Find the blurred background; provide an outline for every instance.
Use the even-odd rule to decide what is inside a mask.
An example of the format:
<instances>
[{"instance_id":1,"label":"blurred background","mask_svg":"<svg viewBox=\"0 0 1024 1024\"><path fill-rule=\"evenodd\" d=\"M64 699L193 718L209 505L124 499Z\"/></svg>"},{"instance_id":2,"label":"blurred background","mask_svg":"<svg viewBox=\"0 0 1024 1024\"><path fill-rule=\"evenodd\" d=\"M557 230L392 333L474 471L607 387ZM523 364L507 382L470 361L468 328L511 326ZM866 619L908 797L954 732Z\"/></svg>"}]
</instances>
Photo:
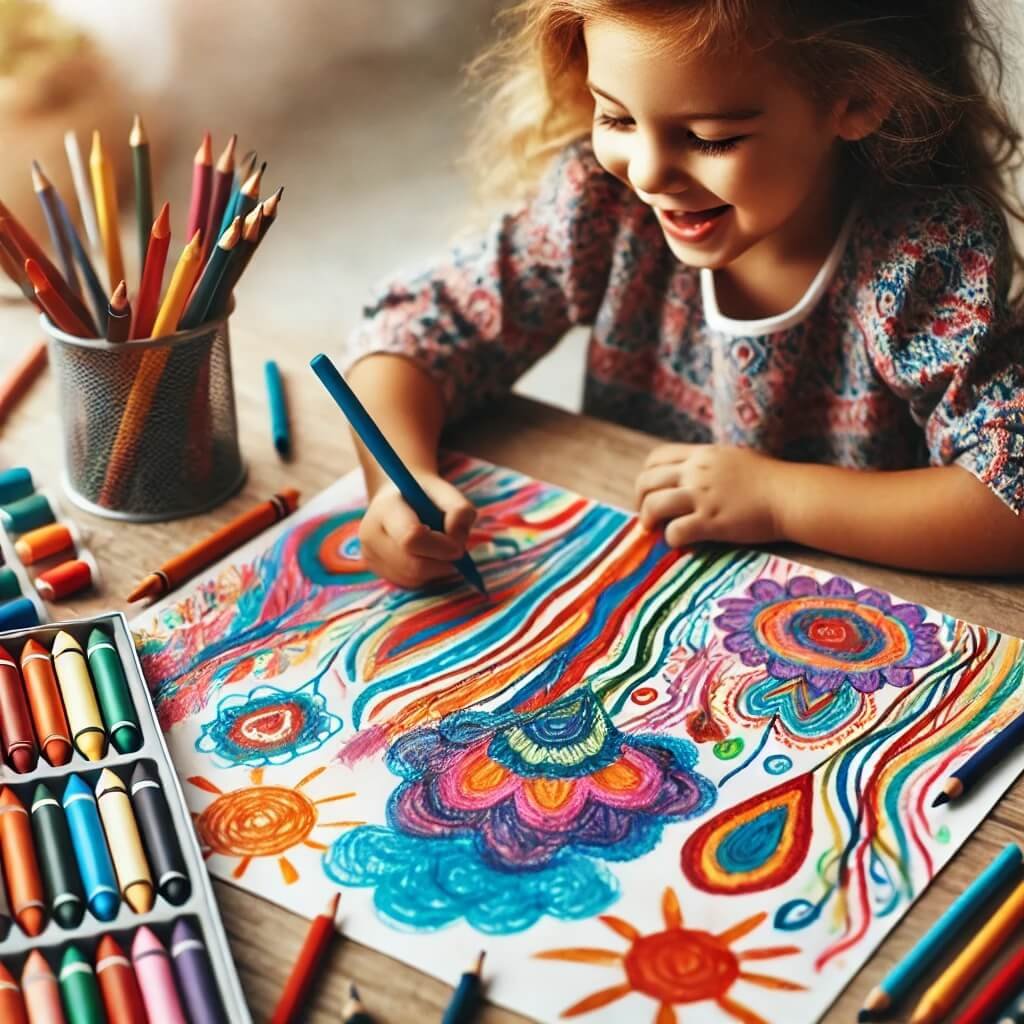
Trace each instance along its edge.
<instances>
[{"instance_id":1,"label":"blurred background","mask_svg":"<svg viewBox=\"0 0 1024 1024\"><path fill-rule=\"evenodd\" d=\"M493 34L493 19L503 0L286 0L196 2L187 0L0 0L0 136L4 141L0 194L19 216L38 217L28 173L29 160L37 158L65 198L74 195L61 140L66 129L75 128L86 156L92 129L99 126L112 153L119 155L127 261L135 257L128 138L133 112L141 113L151 140L156 205L170 199L177 254L187 210L192 159L204 130L212 131L215 159L232 131L239 133L239 154L253 147L269 162L262 195L285 184L282 212L266 251L255 259L237 294L245 325L279 338L282 348L338 350L375 282L393 270L418 265L445 248L466 218L470 187L455 168L470 113L462 82L465 65ZM579 408L583 337L577 332L520 383L519 390L564 407ZM1005 93L1017 110L1024 109L1024 0L987 0L988 10L1000 23L1011 66ZM235 338L236 360L243 352L244 338Z\"/></svg>"}]
</instances>

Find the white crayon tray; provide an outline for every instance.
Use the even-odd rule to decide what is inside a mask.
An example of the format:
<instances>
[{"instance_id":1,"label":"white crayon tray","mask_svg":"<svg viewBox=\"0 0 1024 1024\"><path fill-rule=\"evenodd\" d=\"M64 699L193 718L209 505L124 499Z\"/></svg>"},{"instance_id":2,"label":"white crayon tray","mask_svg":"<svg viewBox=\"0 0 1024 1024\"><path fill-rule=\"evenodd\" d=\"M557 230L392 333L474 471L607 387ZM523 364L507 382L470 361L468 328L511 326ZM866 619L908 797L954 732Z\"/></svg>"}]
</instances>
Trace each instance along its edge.
<instances>
[{"instance_id":1,"label":"white crayon tray","mask_svg":"<svg viewBox=\"0 0 1024 1024\"><path fill-rule=\"evenodd\" d=\"M74 943L93 964L99 938L111 933L130 958L131 941L137 927L148 925L167 946L174 921L187 917L201 934L218 987L226 1022L233 1024L252 1024L187 807L152 705L124 614L110 613L89 618L46 624L31 628L0 633L0 643L18 662L24 644L33 637L50 651L58 631L69 632L86 651L89 633L97 626L112 638L119 655L140 724L142 743L137 751L121 755L108 743L107 754L99 761L88 761L76 749L67 765L52 767L41 756L34 772L16 774L6 763L0 764L0 785L10 786L27 809L31 806L33 790L40 783L47 784L59 802L68 776L78 774L93 789L102 770L109 767L127 783L138 761L147 761L159 778L191 887L189 898L179 905L173 905L157 892L151 911L138 915L122 900L115 919L101 922L87 909L79 926L65 930L47 914L47 924L39 936L29 938L14 921L6 939L0 942L0 959L18 981L26 956L36 948L44 954L55 974L59 974L61 957L68 945Z\"/></svg>"}]
</instances>

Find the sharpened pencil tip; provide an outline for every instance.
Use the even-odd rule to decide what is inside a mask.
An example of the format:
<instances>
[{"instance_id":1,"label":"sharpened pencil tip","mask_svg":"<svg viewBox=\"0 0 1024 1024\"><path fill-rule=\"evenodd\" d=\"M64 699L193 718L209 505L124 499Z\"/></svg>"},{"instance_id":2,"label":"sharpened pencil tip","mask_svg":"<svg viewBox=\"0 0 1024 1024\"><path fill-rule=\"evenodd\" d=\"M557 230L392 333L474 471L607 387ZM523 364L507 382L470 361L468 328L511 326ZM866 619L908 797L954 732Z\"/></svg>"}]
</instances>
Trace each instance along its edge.
<instances>
[{"instance_id":1,"label":"sharpened pencil tip","mask_svg":"<svg viewBox=\"0 0 1024 1024\"><path fill-rule=\"evenodd\" d=\"M932 807L937 807L945 804L949 802L949 795L944 792L938 795L932 802Z\"/></svg>"}]
</instances>

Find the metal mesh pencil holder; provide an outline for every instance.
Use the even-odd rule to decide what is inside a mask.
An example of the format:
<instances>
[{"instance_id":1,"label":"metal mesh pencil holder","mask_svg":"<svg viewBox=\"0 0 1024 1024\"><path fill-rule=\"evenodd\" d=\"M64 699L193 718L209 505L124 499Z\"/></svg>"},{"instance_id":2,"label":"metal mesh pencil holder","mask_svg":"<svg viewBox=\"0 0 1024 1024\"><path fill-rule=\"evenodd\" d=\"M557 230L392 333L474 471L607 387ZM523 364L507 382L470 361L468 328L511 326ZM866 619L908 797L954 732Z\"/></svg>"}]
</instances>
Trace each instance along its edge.
<instances>
[{"instance_id":1,"label":"metal mesh pencil holder","mask_svg":"<svg viewBox=\"0 0 1024 1024\"><path fill-rule=\"evenodd\" d=\"M64 449L64 484L71 501L94 514L130 521L159 521L201 513L231 496L245 481L245 468L239 448L227 318L158 339L113 344L103 340L77 338L59 330L43 315L40 320L49 340L50 358L57 377Z\"/></svg>"}]
</instances>

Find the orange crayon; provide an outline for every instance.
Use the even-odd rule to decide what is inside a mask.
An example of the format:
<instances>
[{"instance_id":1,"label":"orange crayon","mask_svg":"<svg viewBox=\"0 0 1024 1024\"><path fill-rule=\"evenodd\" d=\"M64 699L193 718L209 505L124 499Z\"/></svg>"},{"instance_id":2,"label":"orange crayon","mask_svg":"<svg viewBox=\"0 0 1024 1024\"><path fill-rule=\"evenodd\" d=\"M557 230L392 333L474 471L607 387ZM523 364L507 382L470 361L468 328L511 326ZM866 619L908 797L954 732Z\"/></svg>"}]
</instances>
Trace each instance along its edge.
<instances>
[{"instance_id":1,"label":"orange crayon","mask_svg":"<svg viewBox=\"0 0 1024 1024\"><path fill-rule=\"evenodd\" d=\"M47 366L47 349L45 341L38 341L32 345L21 359L16 361L0 380L0 424L29 389L36 378Z\"/></svg>"},{"instance_id":2,"label":"orange crayon","mask_svg":"<svg viewBox=\"0 0 1024 1024\"><path fill-rule=\"evenodd\" d=\"M10 653L0 645L0 735L5 759L18 774L25 774L35 769L38 754L26 697L18 667Z\"/></svg>"},{"instance_id":3,"label":"orange crayon","mask_svg":"<svg viewBox=\"0 0 1024 1024\"><path fill-rule=\"evenodd\" d=\"M29 639L22 650L21 665L29 706L43 756L51 766L66 765L71 759L73 748L70 731L49 652L36 639Z\"/></svg>"},{"instance_id":4,"label":"orange crayon","mask_svg":"<svg viewBox=\"0 0 1024 1024\"><path fill-rule=\"evenodd\" d=\"M25 1008L20 989L17 983L4 964L0 961L0 1020L5 1024L28 1024Z\"/></svg>"},{"instance_id":5,"label":"orange crayon","mask_svg":"<svg viewBox=\"0 0 1024 1024\"><path fill-rule=\"evenodd\" d=\"M40 934L45 924L43 885L34 849L29 813L8 785L0 793L0 846L7 889L12 915L27 936L34 937Z\"/></svg>"},{"instance_id":6,"label":"orange crayon","mask_svg":"<svg viewBox=\"0 0 1024 1024\"><path fill-rule=\"evenodd\" d=\"M104 935L98 944L95 970L109 1024L136 1024L147 1019L141 992L132 965L122 948L110 935Z\"/></svg>"}]
</instances>

